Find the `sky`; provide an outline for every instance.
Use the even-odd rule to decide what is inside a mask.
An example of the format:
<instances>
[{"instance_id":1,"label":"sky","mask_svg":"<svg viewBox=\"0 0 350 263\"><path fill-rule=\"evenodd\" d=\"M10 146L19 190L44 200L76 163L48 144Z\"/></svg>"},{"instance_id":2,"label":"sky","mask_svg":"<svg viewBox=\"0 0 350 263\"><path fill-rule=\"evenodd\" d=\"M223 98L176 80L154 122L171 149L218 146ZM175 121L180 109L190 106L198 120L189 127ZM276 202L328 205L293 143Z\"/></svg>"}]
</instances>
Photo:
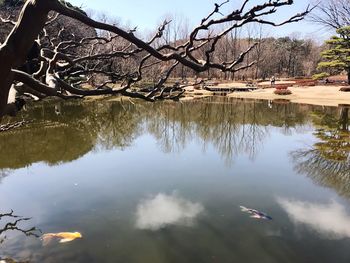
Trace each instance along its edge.
<instances>
[{"instance_id":1,"label":"sky","mask_svg":"<svg viewBox=\"0 0 350 263\"><path fill-rule=\"evenodd\" d=\"M160 24L165 15L170 14L189 19L190 28L192 28L200 22L200 20L212 11L215 3L221 1L215 0L127 0L69 0L72 4L80 6L85 10L94 10L97 18L99 13L103 13L110 17L116 18L120 20L122 24L126 24L131 27L137 26L138 30L149 32L155 30ZM295 23L276 28L268 26L264 28L264 34L270 36L280 36L297 35L301 38L313 38L322 41L329 37L331 33L310 22L303 21L299 23ZM272 19L276 21L282 21L290 16L303 11L307 8L309 0L295 0L293 5L280 8L277 13ZM226 6L227 11L233 8L237 8L243 0L231 0ZM251 4L257 4L263 2L260 0L251 0Z\"/></svg>"}]
</instances>

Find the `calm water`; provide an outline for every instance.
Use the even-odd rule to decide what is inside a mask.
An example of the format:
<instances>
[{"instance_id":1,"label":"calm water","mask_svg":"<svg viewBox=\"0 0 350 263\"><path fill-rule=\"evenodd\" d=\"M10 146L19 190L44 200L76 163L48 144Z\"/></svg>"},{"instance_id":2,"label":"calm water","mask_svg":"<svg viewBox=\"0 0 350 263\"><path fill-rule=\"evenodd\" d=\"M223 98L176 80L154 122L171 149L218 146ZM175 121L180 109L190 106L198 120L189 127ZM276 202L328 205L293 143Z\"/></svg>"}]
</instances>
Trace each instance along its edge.
<instances>
[{"instance_id":1,"label":"calm water","mask_svg":"<svg viewBox=\"0 0 350 263\"><path fill-rule=\"evenodd\" d=\"M156 103L104 102L82 103L76 102L35 104L17 119L33 120L28 126L6 133L0 133L0 213L14 213L31 219L18 222L17 229L27 230L35 226L35 234L80 231L84 237L65 244L54 243L44 246L39 238L24 235L20 230L0 231L0 258L11 258L17 261L42 262L129 262L151 263L192 262L288 262L350 262L350 150L349 113L347 108L332 108L287 104L219 99L210 99L201 101L181 103ZM272 217L271 221L255 219L239 210L241 205L263 211ZM1 216L0 229L17 219Z\"/></svg>"}]
</instances>

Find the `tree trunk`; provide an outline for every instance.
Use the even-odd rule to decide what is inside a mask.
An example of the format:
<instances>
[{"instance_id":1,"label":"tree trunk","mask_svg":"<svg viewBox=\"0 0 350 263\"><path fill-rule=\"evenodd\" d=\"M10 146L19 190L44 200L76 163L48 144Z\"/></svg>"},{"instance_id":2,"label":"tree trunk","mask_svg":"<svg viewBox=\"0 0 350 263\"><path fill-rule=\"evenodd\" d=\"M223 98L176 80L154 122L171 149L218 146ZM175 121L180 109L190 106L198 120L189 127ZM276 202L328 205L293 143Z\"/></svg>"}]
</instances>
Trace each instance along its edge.
<instances>
[{"instance_id":1,"label":"tree trunk","mask_svg":"<svg viewBox=\"0 0 350 263\"><path fill-rule=\"evenodd\" d=\"M14 74L10 71L20 66L26 61L27 55L31 48L35 40L44 26L50 9L50 5L53 0L28 0L25 5L20 14L18 21L4 43L0 47L0 62L1 60L0 69L0 117L7 113L6 112L7 101L10 88L13 81Z\"/></svg>"},{"instance_id":2,"label":"tree trunk","mask_svg":"<svg viewBox=\"0 0 350 263\"><path fill-rule=\"evenodd\" d=\"M347 82L349 86L350 84L350 68L348 68L347 71Z\"/></svg>"}]
</instances>

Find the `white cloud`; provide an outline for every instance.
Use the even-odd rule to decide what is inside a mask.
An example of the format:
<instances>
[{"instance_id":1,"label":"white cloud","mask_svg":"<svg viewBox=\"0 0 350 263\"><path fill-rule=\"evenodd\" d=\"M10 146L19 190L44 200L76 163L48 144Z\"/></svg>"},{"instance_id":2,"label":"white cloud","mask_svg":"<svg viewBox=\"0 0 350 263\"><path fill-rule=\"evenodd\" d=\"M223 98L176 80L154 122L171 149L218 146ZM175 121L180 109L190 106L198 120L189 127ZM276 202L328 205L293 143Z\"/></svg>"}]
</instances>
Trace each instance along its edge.
<instances>
[{"instance_id":1,"label":"white cloud","mask_svg":"<svg viewBox=\"0 0 350 263\"><path fill-rule=\"evenodd\" d=\"M288 214L291 219L297 224L304 224L308 226L319 233L330 238L338 239L345 238L350 238L350 215L348 215L344 206L334 201L328 204L321 204L289 200L280 198L278 202L281 206Z\"/></svg>"},{"instance_id":2,"label":"white cloud","mask_svg":"<svg viewBox=\"0 0 350 263\"><path fill-rule=\"evenodd\" d=\"M137 207L136 218L136 227L140 229L158 230L165 227L169 225L180 225L189 226L193 224L194 220L204 209L202 205L198 203L194 203L186 200L180 197L175 194L169 195L160 193L152 198L147 199L140 202Z\"/></svg>"}]
</instances>

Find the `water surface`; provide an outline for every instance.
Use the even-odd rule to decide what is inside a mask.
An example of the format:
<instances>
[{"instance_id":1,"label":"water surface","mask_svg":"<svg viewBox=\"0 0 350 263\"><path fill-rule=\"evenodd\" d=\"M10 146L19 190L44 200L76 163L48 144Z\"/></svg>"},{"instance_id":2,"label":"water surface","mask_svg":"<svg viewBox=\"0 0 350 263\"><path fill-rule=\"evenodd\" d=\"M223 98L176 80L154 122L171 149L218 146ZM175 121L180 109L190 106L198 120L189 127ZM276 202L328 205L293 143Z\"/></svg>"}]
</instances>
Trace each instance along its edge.
<instances>
[{"instance_id":1,"label":"water surface","mask_svg":"<svg viewBox=\"0 0 350 263\"><path fill-rule=\"evenodd\" d=\"M332 108L282 103L220 99L179 103L81 102L45 102L33 105L18 118L33 121L23 128L0 134L0 213L13 213L32 219L17 223L18 230L0 232L0 258L11 258L18 261L41 262L222 262L350 262L350 150L349 113L347 108ZM24 235L21 230L37 228L36 234L80 231L84 238L63 244L53 243L45 247L39 238ZM257 220L240 211L240 205L265 211L273 220ZM1 217L0 228L15 220L8 217Z\"/></svg>"}]
</instances>

